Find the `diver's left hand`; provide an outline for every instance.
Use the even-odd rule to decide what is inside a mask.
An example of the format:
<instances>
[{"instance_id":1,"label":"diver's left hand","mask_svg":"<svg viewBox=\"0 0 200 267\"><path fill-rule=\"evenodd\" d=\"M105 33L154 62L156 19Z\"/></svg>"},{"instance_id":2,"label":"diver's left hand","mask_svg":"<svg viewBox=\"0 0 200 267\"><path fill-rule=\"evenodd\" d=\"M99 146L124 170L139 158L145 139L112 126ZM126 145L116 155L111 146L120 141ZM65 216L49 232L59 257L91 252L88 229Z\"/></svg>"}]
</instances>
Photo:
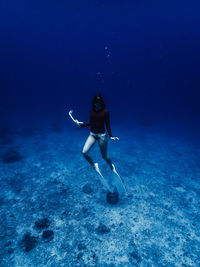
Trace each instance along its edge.
<instances>
[{"instance_id":1,"label":"diver's left hand","mask_svg":"<svg viewBox=\"0 0 200 267\"><path fill-rule=\"evenodd\" d=\"M111 140L119 140L119 138L117 137L110 137Z\"/></svg>"}]
</instances>

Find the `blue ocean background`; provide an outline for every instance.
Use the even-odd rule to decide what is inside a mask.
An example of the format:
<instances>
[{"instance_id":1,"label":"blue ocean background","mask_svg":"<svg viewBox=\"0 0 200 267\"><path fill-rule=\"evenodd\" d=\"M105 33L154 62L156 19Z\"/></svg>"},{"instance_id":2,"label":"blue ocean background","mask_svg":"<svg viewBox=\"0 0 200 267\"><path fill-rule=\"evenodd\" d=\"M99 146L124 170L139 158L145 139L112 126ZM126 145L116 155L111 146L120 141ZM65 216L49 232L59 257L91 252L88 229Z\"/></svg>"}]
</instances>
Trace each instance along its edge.
<instances>
[{"instance_id":1,"label":"blue ocean background","mask_svg":"<svg viewBox=\"0 0 200 267\"><path fill-rule=\"evenodd\" d=\"M200 95L200 2L195 0L190 1L126 0L107 1L103 0L73 0L27 1L1 0L0 7L0 193L0 266L169 266L184 266L195 267L200 266L200 137L200 107L199 103ZM112 134L120 140L108 140L108 154L126 185L129 195L120 198L118 203L114 205L107 202L105 189L95 172L84 158L81 152L90 131L90 127L80 128L69 118L68 111L73 110L74 117L80 121L88 122L93 95L101 93L110 114L110 123ZM89 153L101 169L106 179L112 179L111 171L101 156L97 142Z\"/></svg>"}]
</instances>

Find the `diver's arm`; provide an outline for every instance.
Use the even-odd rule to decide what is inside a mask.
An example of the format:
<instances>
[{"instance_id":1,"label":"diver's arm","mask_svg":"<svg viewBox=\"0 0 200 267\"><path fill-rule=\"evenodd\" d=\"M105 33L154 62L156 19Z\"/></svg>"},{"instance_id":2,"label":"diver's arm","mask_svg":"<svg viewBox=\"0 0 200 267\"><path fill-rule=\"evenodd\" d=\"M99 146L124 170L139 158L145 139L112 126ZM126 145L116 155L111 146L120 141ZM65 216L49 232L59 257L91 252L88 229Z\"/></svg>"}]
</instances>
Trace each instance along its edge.
<instances>
[{"instance_id":1,"label":"diver's arm","mask_svg":"<svg viewBox=\"0 0 200 267\"><path fill-rule=\"evenodd\" d=\"M79 126L85 123L82 123L84 122L78 121L79 120L73 118L72 114L73 110L70 110L69 113L70 118Z\"/></svg>"},{"instance_id":2,"label":"diver's arm","mask_svg":"<svg viewBox=\"0 0 200 267\"><path fill-rule=\"evenodd\" d=\"M90 125L90 122L86 122L88 123L80 123L82 124L78 123L77 125L80 127L86 127Z\"/></svg>"},{"instance_id":3,"label":"diver's arm","mask_svg":"<svg viewBox=\"0 0 200 267\"><path fill-rule=\"evenodd\" d=\"M106 126L110 139L115 140L119 140L119 138L117 137L113 137L112 134L110 127L110 126L109 111L106 111L106 116L105 123L106 121Z\"/></svg>"},{"instance_id":4,"label":"diver's arm","mask_svg":"<svg viewBox=\"0 0 200 267\"><path fill-rule=\"evenodd\" d=\"M109 111L106 111L105 121L107 130L110 138L111 136L112 138L112 133L110 127Z\"/></svg>"}]
</instances>

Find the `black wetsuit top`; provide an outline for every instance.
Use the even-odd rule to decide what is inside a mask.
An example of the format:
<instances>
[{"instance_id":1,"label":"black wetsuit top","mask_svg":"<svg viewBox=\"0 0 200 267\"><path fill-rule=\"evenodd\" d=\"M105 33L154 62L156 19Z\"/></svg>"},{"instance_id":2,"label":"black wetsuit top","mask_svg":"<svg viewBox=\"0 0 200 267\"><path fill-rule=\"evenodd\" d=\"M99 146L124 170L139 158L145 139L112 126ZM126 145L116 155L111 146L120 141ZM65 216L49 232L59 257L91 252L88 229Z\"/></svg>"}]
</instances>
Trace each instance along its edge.
<instances>
[{"instance_id":1,"label":"black wetsuit top","mask_svg":"<svg viewBox=\"0 0 200 267\"><path fill-rule=\"evenodd\" d=\"M86 127L90 125L91 127L91 132L98 134L101 133L105 133L105 129L104 124L106 124L107 132L108 130L109 137L112 137L112 135L110 127L109 115L109 111L105 109L98 111L96 111L92 109L90 111L90 121L86 123L80 124L80 127Z\"/></svg>"}]
</instances>

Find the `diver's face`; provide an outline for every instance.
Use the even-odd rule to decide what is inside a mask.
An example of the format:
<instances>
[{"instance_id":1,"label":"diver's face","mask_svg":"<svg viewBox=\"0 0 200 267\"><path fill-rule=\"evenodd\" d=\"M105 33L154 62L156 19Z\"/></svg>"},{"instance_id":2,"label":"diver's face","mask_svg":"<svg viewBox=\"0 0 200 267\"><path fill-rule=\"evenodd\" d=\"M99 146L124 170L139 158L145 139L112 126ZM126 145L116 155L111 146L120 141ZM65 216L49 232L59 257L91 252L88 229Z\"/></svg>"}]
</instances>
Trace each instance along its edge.
<instances>
[{"instance_id":1,"label":"diver's face","mask_svg":"<svg viewBox=\"0 0 200 267\"><path fill-rule=\"evenodd\" d=\"M95 103L95 108L96 110L100 110L102 106L100 103Z\"/></svg>"}]
</instances>

